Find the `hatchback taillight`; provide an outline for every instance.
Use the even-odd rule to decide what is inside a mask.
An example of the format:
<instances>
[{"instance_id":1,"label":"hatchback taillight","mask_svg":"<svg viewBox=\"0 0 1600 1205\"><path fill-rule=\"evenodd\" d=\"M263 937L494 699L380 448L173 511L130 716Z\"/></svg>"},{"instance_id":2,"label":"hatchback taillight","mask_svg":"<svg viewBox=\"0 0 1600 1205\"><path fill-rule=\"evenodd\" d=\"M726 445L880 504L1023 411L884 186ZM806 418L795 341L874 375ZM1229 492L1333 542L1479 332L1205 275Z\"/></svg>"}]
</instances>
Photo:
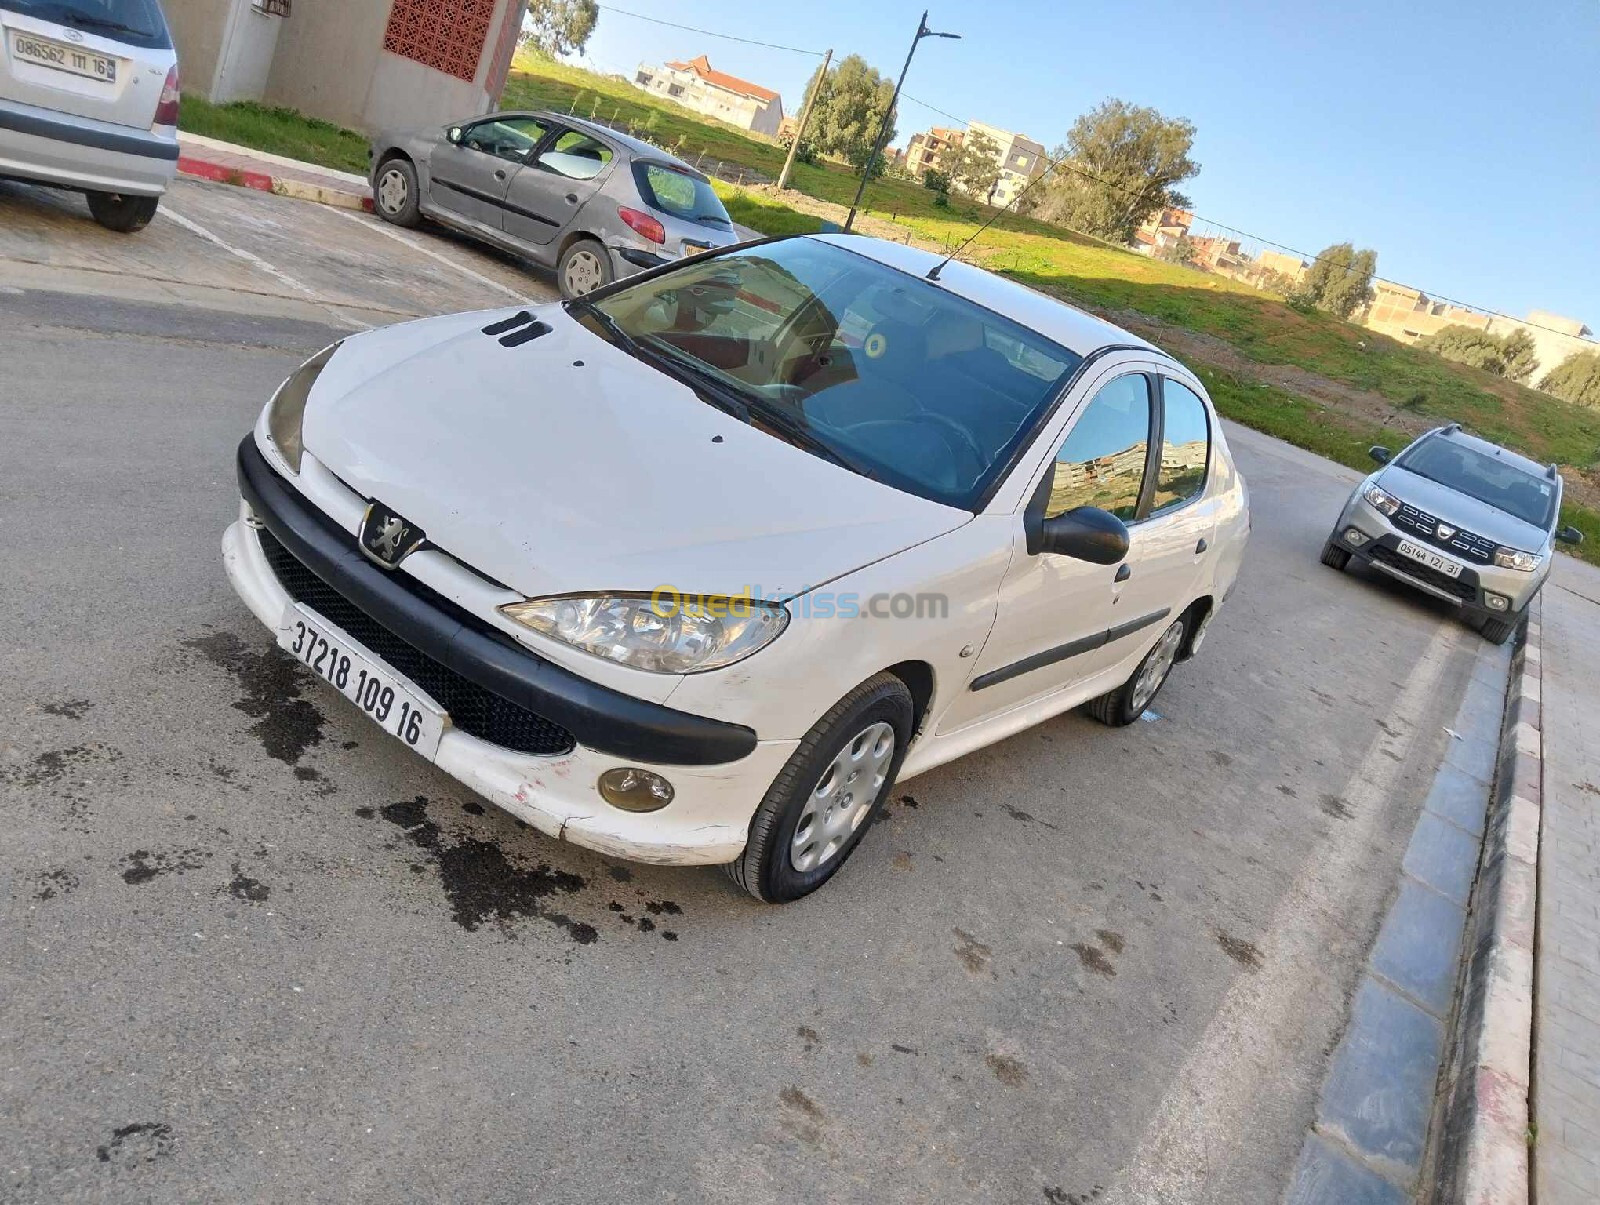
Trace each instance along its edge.
<instances>
[{"instance_id":1,"label":"hatchback taillight","mask_svg":"<svg viewBox=\"0 0 1600 1205\"><path fill-rule=\"evenodd\" d=\"M179 120L180 100L179 71L175 64L169 71L165 80L152 124L156 126L176 126Z\"/></svg>"},{"instance_id":2,"label":"hatchback taillight","mask_svg":"<svg viewBox=\"0 0 1600 1205\"><path fill-rule=\"evenodd\" d=\"M648 240L663 245L667 239L662 222L649 214L624 206L620 206L618 212L620 219L637 233Z\"/></svg>"}]
</instances>

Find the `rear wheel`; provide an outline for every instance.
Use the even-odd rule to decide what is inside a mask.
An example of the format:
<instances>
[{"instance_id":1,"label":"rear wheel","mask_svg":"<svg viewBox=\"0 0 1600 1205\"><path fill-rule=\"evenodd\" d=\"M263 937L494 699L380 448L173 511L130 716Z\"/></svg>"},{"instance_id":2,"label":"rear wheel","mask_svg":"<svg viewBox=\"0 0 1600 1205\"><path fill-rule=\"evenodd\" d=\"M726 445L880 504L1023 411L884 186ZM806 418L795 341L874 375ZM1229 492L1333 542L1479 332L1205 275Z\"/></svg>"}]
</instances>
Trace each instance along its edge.
<instances>
[{"instance_id":1,"label":"rear wheel","mask_svg":"<svg viewBox=\"0 0 1600 1205\"><path fill-rule=\"evenodd\" d=\"M374 182L374 208L380 218L402 227L414 227L420 223L420 198L418 181L413 164L404 158L396 157L385 162L380 168Z\"/></svg>"},{"instance_id":2,"label":"rear wheel","mask_svg":"<svg viewBox=\"0 0 1600 1205\"><path fill-rule=\"evenodd\" d=\"M1330 542L1324 546L1321 556L1321 563L1339 571L1346 569L1350 558L1350 552Z\"/></svg>"},{"instance_id":3,"label":"rear wheel","mask_svg":"<svg viewBox=\"0 0 1600 1205\"><path fill-rule=\"evenodd\" d=\"M584 238L575 241L562 253L557 266L558 283L563 297L570 299L581 296L611 282L614 274L609 254L597 240Z\"/></svg>"},{"instance_id":4,"label":"rear wheel","mask_svg":"<svg viewBox=\"0 0 1600 1205\"><path fill-rule=\"evenodd\" d=\"M135 233L145 228L154 219L159 203L159 196L133 196L124 194L100 192L87 192L86 197L91 214L96 222L108 229L121 233Z\"/></svg>"},{"instance_id":5,"label":"rear wheel","mask_svg":"<svg viewBox=\"0 0 1600 1205\"><path fill-rule=\"evenodd\" d=\"M757 898L770 903L791 902L818 889L839 869L867 830L876 811L891 788L911 738L914 710L911 694L899 677L883 672L851 691L813 727L777 776L752 818L746 850L739 860L725 867L731 878Z\"/></svg>"},{"instance_id":6,"label":"rear wheel","mask_svg":"<svg viewBox=\"0 0 1600 1205\"><path fill-rule=\"evenodd\" d=\"M1102 723L1115 727L1125 726L1137 720L1154 700L1167 679L1182 647L1187 628L1187 618L1180 617L1167 628L1127 681L1120 687L1085 704L1085 712Z\"/></svg>"}]
</instances>

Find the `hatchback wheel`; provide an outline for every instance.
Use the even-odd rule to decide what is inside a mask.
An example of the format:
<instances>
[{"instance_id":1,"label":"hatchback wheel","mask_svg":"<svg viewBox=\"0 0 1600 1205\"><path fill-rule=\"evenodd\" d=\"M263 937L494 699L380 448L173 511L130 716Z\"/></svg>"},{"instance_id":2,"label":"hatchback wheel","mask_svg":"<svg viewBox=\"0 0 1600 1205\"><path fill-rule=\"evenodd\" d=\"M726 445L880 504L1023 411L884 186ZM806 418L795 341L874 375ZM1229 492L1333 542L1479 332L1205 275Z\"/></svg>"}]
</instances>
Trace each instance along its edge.
<instances>
[{"instance_id":1,"label":"hatchback wheel","mask_svg":"<svg viewBox=\"0 0 1600 1205\"><path fill-rule=\"evenodd\" d=\"M1084 709L1092 717L1109 726L1125 726L1137 720L1154 700L1170 674L1182 647L1187 628L1187 618L1179 618L1167 628L1124 685L1085 704Z\"/></svg>"},{"instance_id":2,"label":"hatchback wheel","mask_svg":"<svg viewBox=\"0 0 1600 1205\"><path fill-rule=\"evenodd\" d=\"M577 240L562 253L557 268L558 283L563 297L570 299L584 295L611 282L614 276L609 253L598 241L586 238Z\"/></svg>"},{"instance_id":3,"label":"hatchback wheel","mask_svg":"<svg viewBox=\"0 0 1600 1205\"><path fill-rule=\"evenodd\" d=\"M374 209L381 218L399 226L414 227L420 223L420 198L418 181L413 164L404 158L395 158L386 162L380 169L374 184Z\"/></svg>"},{"instance_id":4,"label":"hatchback wheel","mask_svg":"<svg viewBox=\"0 0 1600 1205\"><path fill-rule=\"evenodd\" d=\"M892 786L911 738L914 710L910 692L899 678L885 672L869 680L849 693L808 733L774 781L752 819L745 854L726 868L733 880L764 902L792 902L822 886L850 856Z\"/></svg>"},{"instance_id":5,"label":"hatchback wheel","mask_svg":"<svg viewBox=\"0 0 1600 1205\"><path fill-rule=\"evenodd\" d=\"M138 196L101 192L88 192L86 197L91 214L96 222L108 229L121 233L136 233L149 225L158 210L159 198L152 196Z\"/></svg>"}]
</instances>

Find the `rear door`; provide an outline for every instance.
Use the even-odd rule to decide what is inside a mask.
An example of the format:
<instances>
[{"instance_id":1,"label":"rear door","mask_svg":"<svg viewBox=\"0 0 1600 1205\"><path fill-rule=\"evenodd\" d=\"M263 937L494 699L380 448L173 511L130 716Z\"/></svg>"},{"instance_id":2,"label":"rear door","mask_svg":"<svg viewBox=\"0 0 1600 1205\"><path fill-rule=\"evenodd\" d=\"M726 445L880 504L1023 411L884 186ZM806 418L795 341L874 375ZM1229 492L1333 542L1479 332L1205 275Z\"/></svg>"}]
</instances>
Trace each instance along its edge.
<instances>
[{"instance_id":1,"label":"rear door","mask_svg":"<svg viewBox=\"0 0 1600 1205\"><path fill-rule=\"evenodd\" d=\"M150 130L168 73L177 61L170 35L157 0L0 0L0 98L65 114Z\"/></svg>"},{"instance_id":2,"label":"rear door","mask_svg":"<svg viewBox=\"0 0 1600 1205\"><path fill-rule=\"evenodd\" d=\"M459 135L442 138L429 155L430 200L437 209L466 218L495 230L502 230L507 193L512 176L523 166L530 152L545 138L548 124L530 116L502 115L459 127Z\"/></svg>"},{"instance_id":3,"label":"rear door","mask_svg":"<svg viewBox=\"0 0 1600 1205\"><path fill-rule=\"evenodd\" d=\"M602 140L578 129L558 129L512 177L505 210L506 231L520 240L535 244L547 244L566 228L601 187L617 156L614 148Z\"/></svg>"}]
</instances>

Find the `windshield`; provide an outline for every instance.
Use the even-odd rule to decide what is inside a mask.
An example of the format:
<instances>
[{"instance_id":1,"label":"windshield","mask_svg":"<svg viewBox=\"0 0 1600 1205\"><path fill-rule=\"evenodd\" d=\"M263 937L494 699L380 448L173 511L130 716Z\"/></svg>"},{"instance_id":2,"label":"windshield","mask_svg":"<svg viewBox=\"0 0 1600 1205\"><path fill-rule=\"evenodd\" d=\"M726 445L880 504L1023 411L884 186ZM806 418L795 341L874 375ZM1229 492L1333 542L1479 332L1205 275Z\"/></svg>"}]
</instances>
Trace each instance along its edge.
<instances>
[{"instance_id":1,"label":"windshield","mask_svg":"<svg viewBox=\"0 0 1600 1205\"><path fill-rule=\"evenodd\" d=\"M661 164L634 162L635 181L645 202L652 207L679 219L722 229L731 229L732 223L720 199L706 181Z\"/></svg>"},{"instance_id":2,"label":"windshield","mask_svg":"<svg viewBox=\"0 0 1600 1205\"><path fill-rule=\"evenodd\" d=\"M1082 358L1029 330L937 286L826 242L793 238L699 260L612 293L594 304L613 336L622 335L665 370L701 385L710 382L739 416L876 480L947 505L973 510Z\"/></svg>"},{"instance_id":3,"label":"windshield","mask_svg":"<svg viewBox=\"0 0 1600 1205\"><path fill-rule=\"evenodd\" d=\"M1534 475L1515 465L1444 438L1433 437L1416 444L1396 462L1401 468L1439 483L1503 511L1542 529L1549 529L1553 523L1557 484L1553 478Z\"/></svg>"},{"instance_id":4,"label":"windshield","mask_svg":"<svg viewBox=\"0 0 1600 1205\"><path fill-rule=\"evenodd\" d=\"M172 43L157 0L0 0L0 8L54 22L111 39L147 48L171 49Z\"/></svg>"}]
</instances>

